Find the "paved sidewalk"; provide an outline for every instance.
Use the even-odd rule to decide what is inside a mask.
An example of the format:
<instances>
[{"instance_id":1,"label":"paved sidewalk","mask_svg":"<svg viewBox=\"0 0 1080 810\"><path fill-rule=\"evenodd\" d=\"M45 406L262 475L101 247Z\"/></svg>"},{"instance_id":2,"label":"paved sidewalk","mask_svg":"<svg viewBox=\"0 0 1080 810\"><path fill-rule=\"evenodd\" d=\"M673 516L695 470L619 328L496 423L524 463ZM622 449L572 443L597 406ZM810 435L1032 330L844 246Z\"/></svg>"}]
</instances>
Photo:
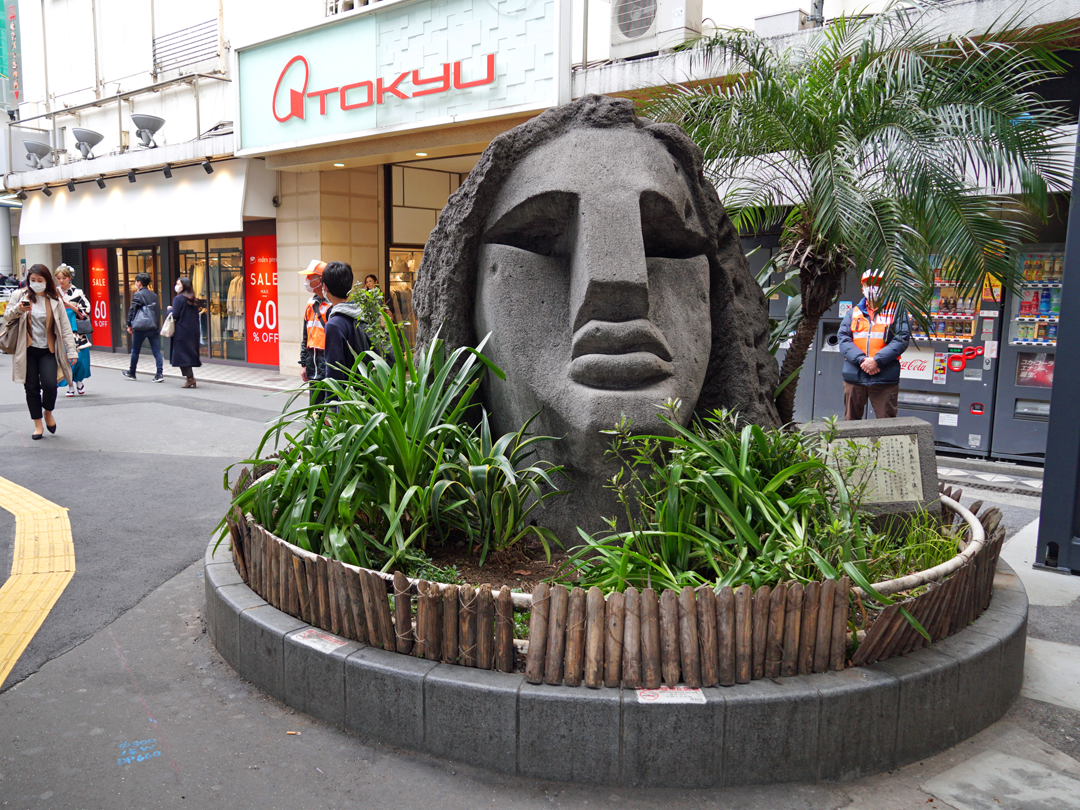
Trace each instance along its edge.
<instances>
[{"instance_id":1,"label":"paved sidewalk","mask_svg":"<svg viewBox=\"0 0 1080 810\"><path fill-rule=\"evenodd\" d=\"M287 391L302 385L300 378L281 375L273 370L211 363L207 363L195 370L195 376L198 384L215 383L273 391ZM95 368L112 369L118 372L129 367L129 353L112 353L91 350L91 366ZM153 378L154 362L152 354L145 349L140 356L136 374L147 379ZM164 368L164 376L169 379L184 379L179 370L166 364Z\"/></svg>"},{"instance_id":2,"label":"paved sidewalk","mask_svg":"<svg viewBox=\"0 0 1080 810\"><path fill-rule=\"evenodd\" d=\"M1042 470L1038 468L1028 468L1008 463L988 462L980 462L977 466L965 464L962 460L942 456L938 456L938 474L941 481L964 488L976 487L1040 497L1043 485Z\"/></svg>"}]
</instances>

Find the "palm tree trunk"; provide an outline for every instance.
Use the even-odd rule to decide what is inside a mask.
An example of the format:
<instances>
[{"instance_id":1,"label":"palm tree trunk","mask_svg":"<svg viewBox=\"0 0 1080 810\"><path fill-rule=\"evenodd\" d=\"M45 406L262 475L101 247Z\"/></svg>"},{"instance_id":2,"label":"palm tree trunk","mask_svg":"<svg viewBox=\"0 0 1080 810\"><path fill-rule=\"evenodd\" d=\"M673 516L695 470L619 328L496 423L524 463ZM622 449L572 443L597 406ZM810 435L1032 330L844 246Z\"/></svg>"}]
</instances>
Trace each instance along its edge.
<instances>
[{"instance_id":1,"label":"palm tree trunk","mask_svg":"<svg viewBox=\"0 0 1080 810\"><path fill-rule=\"evenodd\" d=\"M790 347L787 351L781 367L779 380L781 384L797 371L801 371L816 333L820 316L807 314L797 328ZM795 400L801 374L790 381L776 398L776 404L782 425L786 425L792 423Z\"/></svg>"}]
</instances>

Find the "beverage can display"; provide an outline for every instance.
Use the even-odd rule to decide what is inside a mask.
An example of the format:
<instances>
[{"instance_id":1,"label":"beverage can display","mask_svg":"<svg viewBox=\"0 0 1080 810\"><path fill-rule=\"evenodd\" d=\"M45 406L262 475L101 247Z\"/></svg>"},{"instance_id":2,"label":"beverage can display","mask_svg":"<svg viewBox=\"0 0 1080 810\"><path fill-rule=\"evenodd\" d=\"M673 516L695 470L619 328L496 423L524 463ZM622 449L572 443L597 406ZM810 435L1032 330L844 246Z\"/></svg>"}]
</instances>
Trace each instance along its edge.
<instances>
[{"instance_id":1,"label":"beverage can display","mask_svg":"<svg viewBox=\"0 0 1080 810\"><path fill-rule=\"evenodd\" d=\"M932 300L930 306L930 313L935 315L938 311L940 302L939 297L935 296Z\"/></svg>"},{"instance_id":2,"label":"beverage can display","mask_svg":"<svg viewBox=\"0 0 1080 810\"><path fill-rule=\"evenodd\" d=\"M1029 315L1034 316L1038 315L1041 299L1041 294L1039 290L1030 290L1027 296L1029 303Z\"/></svg>"},{"instance_id":3,"label":"beverage can display","mask_svg":"<svg viewBox=\"0 0 1080 810\"><path fill-rule=\"evenodd\" d=\"M1057 340L1057 332L1058 326L1055 322L1047 325L1047 329L1046 334L1048 340Z\"/></svg>"},{"instance_id":4,"label":"beverage can display","mask_svg":"<svg viewBox=\"0 0 1080 810\"><path fill-rule=\"evenodd\" d=\"M1055 257L1054 268L1053 281L1057 282L1061 282L1063 278L1064 262L1064 254L1060 253Z\"/></svg>"},{"instance_id":5,"label":"beverage can display","mask_svg":"<svg viewBox=\"0 0 1080 810\"><path fill-rule=\"evenodd\" d=\"M1028 259L1023 262L1022 277L1023 281L1030 281L1031 279L1032 270L1031 261Z\"/></svg>"},{"instance_id":6,"label":"beverage can display","mask_svg":"<svg viewBox=\"0 0 1080 810\"><path fill-rule=\"evenodd\" d=\"M1048 316L1051 311L1051 292L1049 289L1045 289L1041 292L1040 299L1039 310L1039 315L1044 316Z\"/></svg>"},{"instance_id":7,"label":"beverage can display","mask_svg":"<svg viewBox=\"0 0 1080 810\"><path fill-rule=\"evenodd\" d=\"M1039 323L1037 327L1036 339L1041 340L1045 340L1047 336L1047 324L1043 323Z\"/></svg>"},{"instance_id":8,"label":"beverage can display","mask_svg":"<svg viewBox=\"0 0 1080 810\"><path fill-rule=\"evenodd\" d=\"M1060 315L1061 292L1061 288L1056 288L1051 291L1051 298L1050 311L1051 315L1056 316Z\"/></svg>"},{"instance_id":9,"label":"beverage can display","mask_svg":"<svg viewBox=\"0 0 1080 810\"><path fill-rule=\"evenodd\" d=\"M1042 281L1044 274L1044 261L1042 255L1037 255L1033 258L1032 265L1032 281Z\"/></svg>"}]
</instances>

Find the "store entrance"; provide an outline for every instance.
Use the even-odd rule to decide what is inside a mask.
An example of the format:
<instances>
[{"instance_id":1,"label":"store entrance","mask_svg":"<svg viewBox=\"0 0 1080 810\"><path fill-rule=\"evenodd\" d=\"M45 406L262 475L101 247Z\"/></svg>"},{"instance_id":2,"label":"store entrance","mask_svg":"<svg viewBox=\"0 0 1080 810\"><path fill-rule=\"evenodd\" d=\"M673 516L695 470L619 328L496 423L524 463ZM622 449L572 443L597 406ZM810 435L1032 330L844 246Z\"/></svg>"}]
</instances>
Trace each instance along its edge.
<instances>
[{"instance_id":1,"label":"store entrance","mask_svg":"<svg viewBox=\"0 0 1080 810\"><path fill-rule=\"evenodd\" d=\"M146 273L151 277L150 289L162 298L160 271L160 260L159 249L156 245L116 248L116 258L122 294L120 298L120 323L122 327L126 322L127 315L130 309L132 296L135 291L135 278L140 273ZM131 345L131 336L127 334L126 328L122 328L122 339L129 352ZM162 312L167 303L162 305Z\"/></svg>"}]
</instances>

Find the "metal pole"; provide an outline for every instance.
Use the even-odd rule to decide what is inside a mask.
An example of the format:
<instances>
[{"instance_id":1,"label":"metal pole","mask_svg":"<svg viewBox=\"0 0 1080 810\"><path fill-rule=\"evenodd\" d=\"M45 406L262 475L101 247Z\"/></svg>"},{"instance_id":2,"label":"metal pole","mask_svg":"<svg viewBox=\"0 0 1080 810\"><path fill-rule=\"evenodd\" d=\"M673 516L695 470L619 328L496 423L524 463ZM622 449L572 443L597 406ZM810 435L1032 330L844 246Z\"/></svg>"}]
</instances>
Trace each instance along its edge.
<instances>
[{"instance_id":1,"label":"metal pole","mask_svg":"<svg viewBox=\"0 0 1080 810\"><path fill-rule=\"evenodd\" d=\"M41 9L43 56L44 68L43 73L45 89L45 98L46 112L51 111L51 103L49 94L48 71L47 39L46 34L45 0L41 0Z\"/></svg>"},{"instance_id":2,"label":"metal pole","mask_svg":"<svg viewBox=\"0 0 1080 810\"><path fill-rule=\"evenodd\" d=\"M583 53L582 66L583 68L587 67L588 60L587 57L588 39L589 17L589 0L584 0L583 31Z\"/></svg>"},{"instance_id":3,"label":"metal pole","mask_svg":"<svg viewBox=\"0 0 1080 810\"><path fill-rule=\"evenodd\" d=\"M99 58L98 27L98 19L96 11L96 0L91 0L92 26L92 31L94 51L94 66L95 70L94 79L94 88L95 98L100 99L101 95L100 69Z\"/></svg>"},{"instance_id":4,"label":"metal pole","mask_svg":"<svg viewBox=\"0 0 1080 810\"><path fill-rule=\"evenodd\" d=\"M201 139L201 115L200 102L199 79L196 75L193 79L196 108L196 140Z\"/></svg>"},{"instance_id":5,"label":"metal pole","mask_svg":"<svg viewBox=\"0 0 1080 810\"><path fill-rule=\"evenodd\" d=\"M1068 221L1061 311L1070 315L1059 320L1056 358L1064 361L1059 365L1055 362L1038 537L1034 567L1066 573L1080 573L1080 422L1073 410L1080 396L1080 363L1074 362L1080 347L1080 317L1072 314L1080 312L1080 210L1075 195L1080 186L1080 143L1078 143Z\"/></svg>"}]
</instances>

